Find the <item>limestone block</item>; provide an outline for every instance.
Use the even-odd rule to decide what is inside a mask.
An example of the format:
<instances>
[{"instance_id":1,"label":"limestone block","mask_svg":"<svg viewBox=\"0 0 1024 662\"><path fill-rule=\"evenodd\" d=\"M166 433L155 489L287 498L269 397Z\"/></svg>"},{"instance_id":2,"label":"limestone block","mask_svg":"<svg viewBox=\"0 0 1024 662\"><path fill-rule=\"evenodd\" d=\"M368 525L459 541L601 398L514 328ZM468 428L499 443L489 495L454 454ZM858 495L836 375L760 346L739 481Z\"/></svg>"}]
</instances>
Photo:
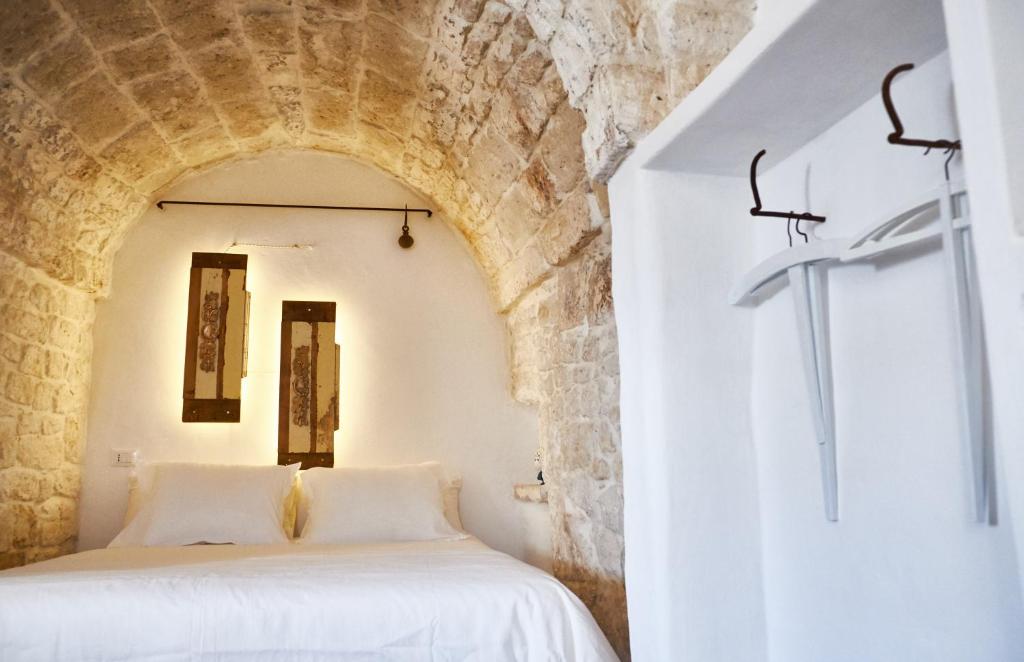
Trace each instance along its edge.
<instances>
[{"instance_id":1,"label":"limestone block","mask_svg":"<svg viewBox=\"0 0 1024 662\"><path fill-rule=\"evenodd\" d=\"M406 133L414 111L416 98L414 90L405 82L400 83L390 79L372 70L366 70L361 86L357 109L360 117L363 121L389 130L398 136Z\"/></svg>"},{"instance_id":2,"label":"limestone block","mask_svg":"<svg viewBox=\"0 0 1024 662\"><path fill-rule=\"evenodd\" d=\"M104 149L100 155L113 171L130 182L137 182L140 187L152 186L158 181L166 181L174 177L183 169L183 165L171 151L150 122L141 122L128 130Z\"/></svg>"},{"instance_id":3,"label":"limestone block","mask_svg":"<svg viewBox=\"0 0 1024 662\"><path fill-rule=\"evenodd\" d=\"M243 140L256 138L264 136L274 125L277 119L274 109L267 103L262 100L242 99L219 102L219 106L230 133L234 138Z\"/></svg>"},{"instance_id":4,"label":"limestone block","mask_svg":"<svg viewBox=\"0 0 1024 662\"><path fill-rule=\"evenodd\" d=\"M16 420L13 418L6 417L0 419L0 470L14 466L17 455L17 444L18 440L16 432Z\"/></svg>"},{"instance_id":5,"label":"limestone block","mask_svg":"<svg viewBox=\"0 0 1024 662\"><path fill-rule=\"evenodd\" d=\"M54 474L54 490L56 494L72 498L76 498L80 492L81 486L81 477L79 467L66 464Z\"/></svg>"},{"instance_id":6,"label":"limestone block","mask_svg":"<svg viewBox=\"0 0 1024 662\"><path fill-rule=\"evenodd\" d=\"M230 38L237 43L241 40L233 33L232 6L223 0L151 0L153 6L160 14L163 21L167 26L173 38L187 53L220 40Z\"/></svg>"},{"instance_id":7,"label":"limestone block","mask_svg":"<svg viewBox=\"0 0 1024 662\"><path fill-rule=\"evenodd\" d=\"M219 124L200 130L171 143L171 147L189 167L195 167L229 157L235 152L237 148L225 129Z\"/></svg>"},{"instance_id":8,"label":"limestone block","mask_svg":"<svg viewBox=\"0 0 1024 662\"><path fill-rule=\"evenodd\" d=\"M55 411L54 402L58 392L59 387L51 382L41 381L35 383L35 389L31 405L37 411L41 411L48 412Z\"/></svg>"},{"instance_id":9,"label":"limestone block","mask_svg":"<svg viewBox=\"0 0 1024 662\"><path fill-rule=\"evenodd\" d=\"M65 450L63 440L59 435L28 435L19 437L17 459L19 464L25 467L48 470L58 468L64 462Z\"/></svg>"},{"instance_id":10,"label":"limestone block","mask_svg":"<svg viewBox=\"0 0 1024 662\"><path fill-rule=\"evenodd\" d=\"M311 128L316 131L331 133L349 133L353 132L354 110L354 97L347 93L338 93L329 89L318 88L307 90L306 99L309 106L309 119Z\"/></svg>"},{"instance_id":11,"label":"limestone block","mask_svg":"<svg viewBox=\"0 0 1024 662\"><path fill-rule=\"evenodd\" d=\"M491 221L497 226L499 235L512 254L520 252L537 233L544 223L544 217L534 210L533 203L535 197L524 177L512 185L495 208Z\"/></svg>"},{"instance_id":12,"label":"limestone block","mask_svg":"<svg viewBox=\"0 0 1024 662\"><path fill-rule=\"evenodd\" d=\"M369 12L386 15L410 32L422 37L426 37L430 35L437 0L367 0L366 6Z\"/></svg>"},{"instance_id":13,"label":"limestone block","mask_svg":"<svg viewBox=\"0 0 1024 662\"><path fill-rule=\"evenodd\" d=\"M366 35L364 56L368 65L390 79L398 81L418 79L425 62L425 58L428 50L428 43L413 36L402 27L380 16L372 14L367 17L365 25Z\"/></svg>"},{"instance_id":14,"label":"limestone block","mask_svg":"<svg viewBox=\"0 0 1024 662\"><path fill-rule=\"evenodd\" d=\"M0 4L0 64L11 67L25 60L41 46L46 44L61 32L62 24L61 18L45 0L8 0Z\"/></svg>"},{"instance_id":15,"label":"limestone block","mask_svg":"<svg viewBox=\"0 0 1024 662\"><path fill-rule=\"evenodd\" d=\"M216 102L226 102L231 100L259 98L266 95L259 79L252 59L244 48L230 41L222 41L202 50L189 52L189 58L200 75L211 98Z\"/></svg>"},{"instance_id":16,"label":"limestone block","mask_svg":"<svg viewBox=\"0 0 1024 662\"><path fill-rule=\"evenodd\" d=\"M31 504L23 503L9 503L8 507L11 535L11 545L15 548L23 548L28 547L36 543L37 533L35 510Z\"/></svg>"},{"instance_id":17,"label":"limestone block","mask_svg":"<svg viewBox=\"0 0 1024 662\"><path fill-rule=\"evenodd\" d=\"M301 72L308 81L311 87L317 87L354 92L359 59L353 55L362 51L364 28L362 22L346 21L331 18L320 26L305 25L299 29L299 45Z\"/></svg>"},{"instance_id":18,"label":"limestone block","mask_svg":"<svg viewBox=\"0 0 1024 662\"><path fill-rule=\"evenodd\" d=\"M529 157L557 103L552 103L545 93L543 85L526 89L503 89L494 100L489 123L492 129L500 135L516 149L519 156L524 159Z\"/></svg>"},{"instance_id":19,"label":"limestone block","mask_svg":"<svg viewBox=\"0 0 1024 662\"><path fill-rule=\"evenodd\" d=\"M240 12L243 29L252 44L257 50L283 53L294 52L296 46L295 41L295 29L296 21L294 13L287 8L279 7L267 7L261 6L246 8Z\"/></svg>"},{"instance_id":20,"label":"limestone block","mask_svg":"<svg viewBox=\"0 0 1024 662\"><path fill-rule=\"evenodd\" d=\"M40 492L40 474L30 469L16 467L0 471L0 495L6 501L23 501L32 502L38 500Z\"/></svg>"},{"instance_id":21,"label":"limestone block","mask_svg":"<svg viewBox=\"0 0 1024 662\"><path fill-rule=\"evenodd\" d=\"M537 147L540 156L547 168L553 182L556 195L561 198L576 188L586 175L582 143L580 139L585 127L583 115L566 103L561 103L548 121Z\"/></svg>"},{"instance_id":22,"label":"limestone block","mask_svg":"<svg viewBox=\"0 0 1024 662\"><path fill-rule=\"evenodd\" d=\"M69 462L75 463L80 462L83 445L81 426L80 420L73 416L67 416L63 440L64 446L65 459Z\"/></svg>"},{"instance_id":23,"label":"limestone block","mask_svg":"<svg viewBox=\"0 0 1024 662\"><path fill-rule=\"evenodd\" d=\"M21 374L9 372L7 376L4 394L5 398L12 402L25 405L30 405L34 399L36 382L31 378Z\"/></svg>"},{"instance_id":24,"label":"limestone block","mask_svg":"<svg viewBox=\"0 0 1024 662\"><path fill-rule=\"evenodd\" d=\"M103 58L115 78L121 82L131 81L144 75L150 75L165 72L181 64L175 53L170 38L161 33L142 40L130 43L104 53Z\"/></svg>"},{"instance_id":25,"label":"limestone block","mask_svg":"<svg viewBox=\"0 0 1024 662\"><path fill-rule=\"evenodd\" d=\"M4 335L0 335L0 358L15 364L20 363L24 349L24 345L10 336Z\"/></svg>"},{"instance_id":26,"label":"limestone block","mask_svg":"<svg viewBox=\"0 0 1024 662\"><path fill-rule=\"evenodd\" d=\"M173 70L137 81L130 86L131 93L138 104L149 113L150 118L168 135L181 136L216 124L218 120L213 108L207 103L197 81L187 72L180 70Z\"/></svg>"},{"instance_id":27,"label":"limestone block","mask_svg":"<svg viewBox=\"0 0 1024 662\"><path fill-rule=\"evenodd\" d=\"M45 376L45 364L46 358L44 350L37 346L27 346L24 352L18 369L23 373L27 375L40 378Z\"/></svg>"},{"instance_id":28,"label":"limestone block","mask_svg":"<svg viewBox=\"0 0 1024 662\"><path fill-rule=\"evenodd\" d=\"M481 15L469 31L461 52L461 59L467 66L472 67L478 65L489 46L497 37L502 27L509 18L512 12L506 5L492 0L486 3Z\"/></svg>"},{"instance_id":29,"label":"limestone block","mask_svg":"<svg viewBox=\"0 0 1024 662\"><path fill-rule=\"evenodd\" d=\"M526 21L520 15L513 18L504 28L498 37L489 47L479 69L481 70L480 78L491 88L495 88L501 84L507 74L532 41L532 37L527 24L525 34L522 28Z\"/></svg>"},{"instance_id":30,"label":"limestone block","mask_svg":"<svg viewBox=\"0 0 1024 662\"><path fill-rule=\"evenodd\" d=\"M305 131L305 120L302 99L302 89L298 87L281 85L272 85L268 90L280 116L284 130L292 136L299 136Z\"/></svg>"},{"instance_id":31,"label":"limestone block","mask_svg":"<svg viewBox=\"0 0 1024 662\"><path fill-rule=\"evenodd\" d=\"M50 50L36 56L22 69L22 77L28 85L45 99L57 100L68 87L96 68L97 60L83 38L77 34L73 33L56 43Z\"/></svg>"},{"instance_id":32,"label":"limestone block","mask_svg":"<svg viewBox=\"0 0 1024 662\"><path fill-rule=\"evenodd\" d=\"M468 168L464 175L470 185L491 205L495 204L504 192L508 190L523 168L522 162L517 154L497 130L489 128L485 130L470 152L468 158Z\"/></svg>"},{"instance_id":33,"label":"limestone block","mask_svg":"<svg viewBox=\"0 0 1024 662\"><path fill-rule=\"evenodd\" d=\"M115 88L102 73L96 73L69 89L55 109L59 118L88 146L99 147L109 142L123 132L138 117L130 101Z\"/></svg>"},{"instance_id":34,"label":"limestone block","mask_svg":"<svg viewBox=\"0 0 1024 662\"><path fill-rule=\"evenodd\" d=\"M74 411L79 407L81 403L79 399L85 389L65 384L63 384L58 387L52 389L49 394L50 410L59 413L66 414Z\"/></svg>"},{"instance_id":35,"label":"limestone block","mask_svg":"<svg viewBox=\"0 0 1024 662\"><path fill-rule=\"evenodd\" d=\"M534 158L523 172L521 182L529 200L529 205L535 213L541 216L547 216L553 211L558 201L558 197L553 176L540 158Z\"/></svg>"},{"instance_id":36,"label":"limestone block","mask_svg":"<svg viewBox=\"0 0 1024 662\"><path fill-rule=\"evenodd\" d=\"M150 9L145 0L119 0L115 8L106 0L67 0L64 4L76 20L77 24L85 33L98 50L103 50L157 32L160 28L157 18Z\"/></svg>"},{"instance_id":37,"label":"limestone block","mask_svg":"<svg viewBox=\"0 0 1024 662\"><path fill-rule=\"evenodd\" d=\"M588 43L584 34L572 23L559 21L557 31L553 32L549 45L552 57L565 87L570 103L574 106L578 106L590 87L596 65L593 55L588 50Z\"/></svg>"},{"instance_id":38,"label":"limestone block","mask_svg":"<svg viewBox=\"0 0 1024 662\"><path fill-rule=\"evenodd\" d=\"M497 287L497 292L500 310L504 312L521 296L528 290L538 284L550 274L550 267L536 243L531 242L516 255L498 272Z\"/></svg>"},{"instance_id":39,"label":"limestone block","mask_svg":"<svg viewBox=\"0 0 1024 662\"><path fill-rule=\"evenodd\" d=\"M42 432L42 413L35 411L22 411L18 417L17 422L17 434L22 435L37 434Z\"/></svg>"},{"instance_id":40,"label":"limestone block","mask_svg":"<svg viewBox=\"0 0 1024 662\"><path fill-rule=\"evenodd\" d=\"M325 0L319 4L323 9L335 15L337 15L349 20L360 18L364 15L366 5L365 0Z\"/></svg>"},{"instance_id":41,"label":"limestone block","mask_svg":"<svg viewBox=\"0 0 1024 662\"><path fill-rule=\"evenodd\" d=\"M467 23L475 23L478 19L484 7L487 3L487 0L449 0L449 4L444 13L450 16L454 16Z\"/></svg>"},{"instance_id":42,"label":"limestone block","mask_svg":"<svg viewBox=\"0 0 1024 662\"><path fill-rule=\"evenodd\" d=\"M668 74L670 86L670 100L673 105L679 101L700 82L752 27L752 20L756 11L756 3L749 0L719 0L713 10L696 12L682 3L663 3L657 18L658 29L663 52L669 54Z\"/></svg>"},{"instance_id":43,"label":"limestone block","mask_svg":"<svg viewBox=\"0 0 1024 662\"><path fill-rule=\"evenodd\" d=\"M539 242L544 255L548 262L555 265L560 265L570 260L600 232L604 219L596 212L591 202L591 196L588 185L584 182L574 191L548 220L541 232Z\"/></svg>"},{"instance_id":44,"label":"limestone block","mask_svg":"<svg viewBox=\"0 0 1024 662\"><path fill-rule=\"evenodd\" d=\"M53 520L43 519L38 522L39 544L46 546L53 546L57 545L71 537L71 533L67 531L61 520Z\"/></svg>"}]
</instances>

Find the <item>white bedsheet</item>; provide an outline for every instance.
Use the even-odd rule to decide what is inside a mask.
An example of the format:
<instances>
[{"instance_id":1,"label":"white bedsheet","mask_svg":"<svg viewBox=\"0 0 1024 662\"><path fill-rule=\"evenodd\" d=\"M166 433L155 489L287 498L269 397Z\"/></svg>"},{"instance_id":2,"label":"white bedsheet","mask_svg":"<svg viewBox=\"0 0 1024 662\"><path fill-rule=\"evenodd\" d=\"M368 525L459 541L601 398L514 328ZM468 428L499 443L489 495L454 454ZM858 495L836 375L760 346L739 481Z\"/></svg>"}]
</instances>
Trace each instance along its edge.
<instances>
[{"instance_id":1,"label":"white bedsheet","mask_svg":"<svg viewBox=\"0 0 1024 662\"><path fill-rule=\"evenodd\" d=\"M600 661L617 659L586 608L553 577L473 540L377 545L312 546L298 545L104 549L81 553L0 573L0 661L20 660L349 660Z\"/></svg>"}]
</instances>

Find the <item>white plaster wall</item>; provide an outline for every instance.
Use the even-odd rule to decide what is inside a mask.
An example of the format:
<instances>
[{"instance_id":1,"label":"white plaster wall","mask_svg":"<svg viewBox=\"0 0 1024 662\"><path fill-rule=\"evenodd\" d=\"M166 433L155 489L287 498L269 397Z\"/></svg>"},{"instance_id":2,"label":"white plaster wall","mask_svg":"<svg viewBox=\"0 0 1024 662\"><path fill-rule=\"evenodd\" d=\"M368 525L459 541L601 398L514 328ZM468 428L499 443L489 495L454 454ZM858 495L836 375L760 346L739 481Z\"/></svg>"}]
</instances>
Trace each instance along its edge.
<instances>
[{"instance_id":1,"label":"white plaster wall","mask_svg":"<svg viewBox=\"0 0 1024 662\"><path fill-rule=\"evenodd\" d=\"M1024 659L1024 622L1012 525L1008 516L992 527L973 522L969 451L959 438L952 351L953 341L941 243L935 243L880 262L837 266L828 270L841 521L830 525L823 518L818 457L809 411L790 291L783 285L754 309L753 426L758 463L764 580L770 659L788 662L928 659L933 661L1008 660ZM758 179L766 206L805 209L829 217L817 234L823 238L848 237L900 207L900 203L941 183L943 155L887 145L884 138L891 129L878 96ZM947 56L942 56L897 79L893 95L910 137L957 136ZM785 222L753 221L756 261L787 247ZM996 495L1000 513L1008 512L1004 490ZM1003 466L997 466L997 481L1005 484Z\"/></svg>"},{"instance_id":2,"label":"white plaster wall","mask_svg":"<svg viewBox=\"0 0 1024 662\"><path fill-rule=\"evenodd\" d=\"M765 659L765 626L761 581L756 461L749 404L753 320L747 311L725 305L732 278L750 259L746 229L721 202L746 195L740 180L639 169L627 162L611 181L613 231L613 281L620 349L624 487L625 567L633 660L754 661Z\"/></svg>"},{"instance_id":3,"label":"white plaster wall","mask_svg":"<svg viewBox=\"0 0 1024 662\"><path fill-rule=\"evenodd\" d=\"M973 232L986 325L985 342L989 355L1000 357L989 366L993 397L991 402L996 456L1003 473L1002 487L1011 505L1003 519L1014 523L1019 568L1024 564L1024 443L1024 310L1024 187L1020 186L1024 172L1024 80L1019 71L1024 58L1024 4L1011 0L981 0L971 3L947 0L945 6L949 27L954 79L958 92L958 104L974 212L982 222L975 225Z\"/></svg>"},{"instance_id":4,"label":"white plaster wall","mask_svg":"<svg viewBox=\"0 0 1024 662\"><path fill-rule=\"evenodd\" d=\"M715 95L698 90L638 149L611 180L614 279L621 362L627 584L635 660L906 661L1006 661L1024 659L1018 540L1021 408L1020 240L1013 235L1012 193L993 205L985 186L1008 179L992 146L1000 120L1019 130L1019 117L994 117L975 63L965 66L958 92L970 96L974 133L991 144L975 152L965 132L968 162L985 164L971 173L973 197L998 218L978 220L980 272L991 370L992 442L996 448L997 521L991 526L972 519L969 457L956 432L950 329L941 252L935 244L874 265L846 265L829 271L839 454L840 522L824 519L818 463L789 291L783 280L757 308L729 308L725 296L737 275L786 245L785 222L750 219L750 191L745 177L712 177L650 169ZM821 237L849 236L910 196L942 182L942 156L887 145L888 122L878 96L759 178L766 208L807 208L830 217ZM944 54L897 81L894 94L911 136L956 135L949 64ZM800 108L764 122L800 133ZM987 7L1010 24L1021 14L1008 3L991 1ZM977 37L964 44L984 60L993 44Z\"/></svg>"},{"instance_id":5,"label":"white plaster wall","mask_svg":"<svg viewBox=\"0 0 1024 662\"><path fill-rule=\"evenodd\" d=\"M538 437L536 411L511 400L505 326L464 243L441 218L410 217L415 246L406 252L397 246L401 216L355 212L183 207L150 210L129 234L116 259L111 297L97 304L92 390L82 498L80 548L104 546L117 532L126 504L128 470L109 466L111 448L137 448L145 460L254 463L275 463L281 300L296 299L336 301L341 358L341 429L336 436L336 465L389 464L438 460L464 479L462 514L467 529L495 548L547 568L550 562L550 532L544 507L513 500L512 484L534 479L532 460ZM183 424L180 419L188 275L191 251L225 252L234 242L278 245L309 244L311 249L240 246L230 250L249 254L248 288L252 293L249 375L243 382L242 422L237 424ZM163 198L380 206L430 206L410 190L373 169L338 156L307 152L271 152L254 159L225 164L175 185Z\"/></svg>"}]
</instances>

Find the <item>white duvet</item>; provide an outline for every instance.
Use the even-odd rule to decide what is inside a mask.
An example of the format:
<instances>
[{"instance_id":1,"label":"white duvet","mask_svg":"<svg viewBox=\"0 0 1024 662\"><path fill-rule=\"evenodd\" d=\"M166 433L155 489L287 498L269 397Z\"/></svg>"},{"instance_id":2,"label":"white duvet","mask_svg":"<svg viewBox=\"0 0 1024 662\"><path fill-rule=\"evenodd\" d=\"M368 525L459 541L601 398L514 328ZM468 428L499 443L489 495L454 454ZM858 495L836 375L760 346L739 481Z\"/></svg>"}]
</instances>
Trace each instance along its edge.
<instances>
[{"instance_id":1,"label":"white duvet","mask_svg":"<svg viewBox=\"0 0 1024 662\"><path fill-rule=\"evenodd\" d=\"M265 546L206 545L175 548L126 548L89 551L0 573L0 661L20 660L261 660L600 661L617 659L589 613L576 597L552 577L474 540L447 542L330 546L285 545Z\"/></svg>"}]
</instances>

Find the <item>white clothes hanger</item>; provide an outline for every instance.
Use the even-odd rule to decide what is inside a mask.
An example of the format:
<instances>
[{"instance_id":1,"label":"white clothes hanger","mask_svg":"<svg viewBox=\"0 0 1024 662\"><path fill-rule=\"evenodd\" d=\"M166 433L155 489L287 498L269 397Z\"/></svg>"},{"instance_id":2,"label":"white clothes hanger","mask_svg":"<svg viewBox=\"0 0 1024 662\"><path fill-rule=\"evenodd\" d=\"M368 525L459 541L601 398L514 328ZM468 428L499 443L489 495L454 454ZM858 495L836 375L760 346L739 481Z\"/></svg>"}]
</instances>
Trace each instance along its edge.
<instances>
[{"instance_id":1,"label":"white clothes hanger","mask_svg":"<svg viewBox=\"0 0 1024 662\"><path fill-rule=\"evenodd\" d=\"M730 292L730 303L736 305L752 297L760 288L783 275L787 275L792 293L801 350L801 358L818 448L825 516L828 521L838 521L838 482L831 359L828 330L827 289L821 267L825 263L838 260L847 244L846 240L821 240L790 247L766 259L742 276ZM797 231L807 240L807 235L799 230L800 221L825 222L825 217L804 213L763 211L756 182L757 162L766 153L762 149L751 163L750 180L756 206L750 210L751 215L797 220Z\"/></svg>"},{"instance_id":2,"label":"white clothes hanger","mask_svg":"<svg viewBox=\"0 0 1024 662\"><path fill-rule=\"evenodd\" d=\"M740 277L730 292L728 301L734 306L750 299L760 288L786 273L794 302L812 418L819 448L824 507L827 519L838 520L838 501L832 372L829 347L827 299L823 267L830 262L846 263L868 259L933 238L941 238L945 259L954 334L954 376L958 396L960 437L970 454L974 517L981 523L989 518L989 481L983 405L983 378L982 321L971 241L971 223L963 181L950 181L949 162L961 148L960 141L911 139L903 137L903 128L891 99L890 86L895 76L914 67L909 63L890 70L882 85L883 102L895 130L887 138L893 144L945 150L950 155L945 164L945 182L939 187L913 198L853 238L822 240L790 247L768 258ZM755 205L750 211L751 215L784 218L799 221L825 222L825 217L805 213L763 212L756 182L757 161L764 155L764 149L752 160L750 176Z\"/></svg>"}]
</instances>

